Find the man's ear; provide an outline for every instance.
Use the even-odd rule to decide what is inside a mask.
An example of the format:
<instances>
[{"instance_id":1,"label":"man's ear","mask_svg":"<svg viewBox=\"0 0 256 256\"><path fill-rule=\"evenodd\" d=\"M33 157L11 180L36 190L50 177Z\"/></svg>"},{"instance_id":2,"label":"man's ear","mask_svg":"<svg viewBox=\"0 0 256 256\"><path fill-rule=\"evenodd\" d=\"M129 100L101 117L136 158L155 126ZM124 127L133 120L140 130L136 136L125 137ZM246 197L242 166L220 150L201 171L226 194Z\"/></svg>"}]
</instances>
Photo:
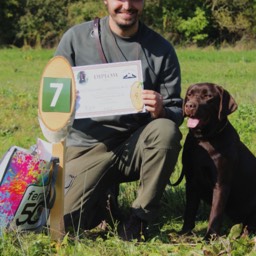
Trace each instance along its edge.
<instances>
[{"instance_id":1,"label":"man's ear","mask_svg":"<svg viewBox=\"0 0 256 256\"><path fill-rule=\"evenodd\" d=\"M219 120L221 120L226 117L230 114L237 110L238 105L237 104L234 99L230 94L229 92L224 89L220 86L217 86L217 88L220 94L220 101L219 112L218 116Z\"/></svg>"}]
</instances>

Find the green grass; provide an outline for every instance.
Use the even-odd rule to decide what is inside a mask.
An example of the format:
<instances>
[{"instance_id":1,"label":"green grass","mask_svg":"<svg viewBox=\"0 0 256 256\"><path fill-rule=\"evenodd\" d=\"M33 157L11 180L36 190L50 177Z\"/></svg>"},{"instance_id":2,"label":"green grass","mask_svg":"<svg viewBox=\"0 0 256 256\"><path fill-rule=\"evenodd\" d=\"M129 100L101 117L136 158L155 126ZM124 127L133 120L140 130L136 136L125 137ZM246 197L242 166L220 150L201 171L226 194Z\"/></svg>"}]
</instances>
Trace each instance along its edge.
<instances>
[{"instance_id":1,"label":"green grass","mask_svg":"<svg viewBox=\"0 0 256 256\"><path fill-rule=\"evenodd\" d=\"M0 115L0 152L1 156L11 145L18 145L22 147L28 147L34 144L37 137L42 137L40 128L37 119L38 97L41 75L46 64L51 57L52 57L53 51L47 50L49 51L8 49L6 50L0 50L0 106L1 110Z\"/></svg>"},{"instance_id":2,"label":"green grass","mask_svg":"<svg viewBox=\"0 0 256 256\"><path fill-rule=\"evenodd\" d=\"M102 237L97 230L93 230L86 236L82 238L72 238L67 235L62 242L51 241L47 232L40 234L7 233L0 238L0 255L75 255L143 255L147 256L160 255L256 255L255 238L246 235L239 237L235 236L234 232L230 232L231 225L226 219L223 228L223 236L219 240L206 243L201 241L206 229L209 209L207 205L202 204L198 213L198 220L194 235L188 237L178 236L177 231L181 228L183 210L185 202L184 193L184 180L181 185L177 187L168 186L161 202L162 206L158 222L151 227L150 240L146 243L129 243L118 240L114 229L107 234L107 239ZM0 156L11 146L15 145L27 148L36 143L37 137L43 138L37 119L38 97L41 75L46 64L53 55L54 50L36 50L0 49L0 58ZM178 49L177 53L180 61L182 73L182 97L190 84L204 81L217 83L227 89L235 99L239 106L238 110L230 116L230 120L238 131L241 138L252 152L256 155L256 80L255 72L256 68L256 51L237 51L230 49L217 51L210 49ZM135 197L136 183L122 185L119 201L125 209ZM174 182L177 178L181 170L180 157L171 178ZM187 130L185 121L181 127L183 135L183 143Z\"/></svg>"},{"instance_id":3,"label":"green grass","mask_svg":"<svg viewBox=\"0 0 256 256\"><path fill-rule=\"evenodd\" d=\"M247 103L255 104L256 100L256 83L255 74L256 62L255 64L256 56L256 50L252 51L233 51L233 49L216 51L217 50L204 50L192 49L190 50L178 50L177 52L180 60L182 72L183 93L185 93L185 89L191 84L195 83L209 81L221 85L231 93L238 103Z\"/></svg>"}]
</instances>

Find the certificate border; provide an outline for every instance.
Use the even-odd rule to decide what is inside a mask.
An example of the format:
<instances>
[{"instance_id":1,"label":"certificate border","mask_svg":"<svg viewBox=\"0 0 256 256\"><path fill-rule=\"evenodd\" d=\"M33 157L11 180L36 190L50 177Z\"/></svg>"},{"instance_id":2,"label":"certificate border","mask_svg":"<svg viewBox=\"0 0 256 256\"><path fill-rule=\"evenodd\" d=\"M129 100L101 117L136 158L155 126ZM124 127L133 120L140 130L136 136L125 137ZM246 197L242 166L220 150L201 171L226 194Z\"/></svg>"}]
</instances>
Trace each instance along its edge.
<instances>
[{"instance_id":1,"label":"certificate border","mask_svg":"<svg viewBox=\"0 0 256 256\"><path fill-rule=\"evenodd\" d=\"M119 62L89 65L79 66L72 67L74 73L76 72L90 70L105 69L113 69L117 67L119 68L121 66L125 68L125 67L136 66L138 71L136 74L138 76L137 80L143 83L143 79L142 68L141 60L137 60L133 61ZM145 112L145 108L142 109L144 110L139 110L139 111L134 108L123 108L121 109L108 110L104 111L105 110L99 111L90 111L92 112L86 111L84 114L81 110L81 112L75 114L75 119L90 118L95 117L99 117L115 115L130 114Z\"/></svg>"}]
</instances>

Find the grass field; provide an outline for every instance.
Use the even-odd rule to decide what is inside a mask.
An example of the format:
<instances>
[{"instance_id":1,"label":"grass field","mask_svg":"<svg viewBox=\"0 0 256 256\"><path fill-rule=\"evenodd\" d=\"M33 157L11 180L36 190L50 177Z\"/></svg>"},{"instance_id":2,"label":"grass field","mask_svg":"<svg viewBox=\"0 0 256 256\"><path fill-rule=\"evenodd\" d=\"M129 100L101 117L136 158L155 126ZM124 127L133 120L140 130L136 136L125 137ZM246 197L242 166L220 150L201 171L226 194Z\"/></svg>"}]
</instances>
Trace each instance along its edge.
<instances>
[{"instance_id":1,"label":"grass field","mask_svg":"<svg viewBox=\"0 0 256 256\"><path fill-rule=\"evenodd\" d=\"M256 255L255 238L250 236L238 237L230 231L230 222L223 228L223 236L217 241L213 241L208 244L201 242L207 223L208 206L202 205L198 215L198 223L194 235L190 237L181 237L175 232L181 228L184 203L184 183L177 187L168 187L162 201L161 217L158 224L152 227L152 235L149 242L140 244L123 242L110 232L106 240L97 235L97 231L85 239L75 239L67 237L60 243L51 242L48 234L6 234L0 238L0 255L95 255L182 255ZM38 96L41 75L46 64L53 55L53 50L38 50L0 49L0 58L0 156L12 145L28 148L36 142L37 137L44 138L39 127L37 118ZM238 131L242 139L256 156L256 51L237 51L230 49L217 51L210 49L205 50L197 49L178 49L177 53L179 58L182 72L182 97L190 84L200 82L213 82L221 85L230 92L239 105L238 110L229 117L231 121ZM135 184L131 184L122 187L120 202L125 207L134 197L133 191ZM181 169L181 164L179 158L172 180L176 179ZM185 121L181 128L184 137L187 130Z\"/></svg>"}]
</instances>

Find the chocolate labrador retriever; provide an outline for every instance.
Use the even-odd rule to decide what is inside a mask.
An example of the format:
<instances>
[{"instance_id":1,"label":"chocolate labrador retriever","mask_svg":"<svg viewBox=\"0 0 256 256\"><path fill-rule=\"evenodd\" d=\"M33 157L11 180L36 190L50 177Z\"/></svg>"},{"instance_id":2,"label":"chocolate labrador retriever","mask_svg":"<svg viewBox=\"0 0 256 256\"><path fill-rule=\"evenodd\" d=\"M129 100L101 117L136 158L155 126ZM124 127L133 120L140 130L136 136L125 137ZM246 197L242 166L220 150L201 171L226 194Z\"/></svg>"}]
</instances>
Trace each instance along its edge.
<instances>
[{"instance_id":1,"label":"chocolate labrador retriever","mask_svg":"<svg viewBox=\"0 0 256 256\"><path fill-rule=\"evenodd\" d=\"M231 124L228 119L228 115L234 112L237 108L237 104L231 95L220 86L209 83L192 84L187 91L184 102L184 116L188 117L187 124L189 131L185 141L182 157L183 171L186 181L186 203L182 233L188 233L194 228L197 211L199 206L200 200L207 202L211 207L207 232L204 239L208 239L213 235L219 234L224 213L228 216L236 223L242 223L247 226L249 230L256 231L256 158L240 140L239 135Z\"/></svg>"}]
</instances>

